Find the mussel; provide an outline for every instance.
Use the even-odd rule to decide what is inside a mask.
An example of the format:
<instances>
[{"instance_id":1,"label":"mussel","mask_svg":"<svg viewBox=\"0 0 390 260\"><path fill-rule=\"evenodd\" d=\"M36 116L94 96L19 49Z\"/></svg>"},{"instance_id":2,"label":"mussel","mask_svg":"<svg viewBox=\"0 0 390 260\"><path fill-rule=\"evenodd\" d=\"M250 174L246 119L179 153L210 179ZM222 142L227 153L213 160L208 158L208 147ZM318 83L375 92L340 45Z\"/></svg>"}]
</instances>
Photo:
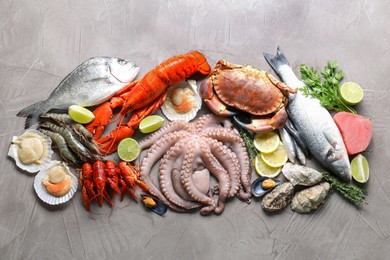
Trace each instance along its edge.
<instances>
[{"instance_id":1,"label":"mussel","mask_svg":"<svg viewBox=\"0 0 390 260\"><path fill-rule=\"evenodd\" d=\"M271 178L263 177L259 177L252 183L251 187L251 191L254 197L260 197L267 193L277 186L281 183L279 180Z\"/></svg>"},{"instance_id":2,"label":"mussel","mask_svg":"<svg viewBox=\"0 0 390 260\"><path fill-rule=\"evenodd\" d=\"M151 210L153 212L161 216L165 214L167 211L168 207L161 201L155 197L150 195L143 194L141 195L144 206Z\"/></svg>"}]
</instances>

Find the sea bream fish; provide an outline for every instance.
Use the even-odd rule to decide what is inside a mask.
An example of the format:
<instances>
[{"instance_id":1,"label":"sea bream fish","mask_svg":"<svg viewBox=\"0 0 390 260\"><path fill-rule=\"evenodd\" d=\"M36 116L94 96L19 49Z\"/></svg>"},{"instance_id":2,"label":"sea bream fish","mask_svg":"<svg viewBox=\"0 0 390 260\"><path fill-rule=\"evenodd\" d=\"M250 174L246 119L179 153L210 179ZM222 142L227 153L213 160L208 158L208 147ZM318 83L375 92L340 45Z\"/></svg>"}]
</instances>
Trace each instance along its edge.
<instances>
[{"instance_id":1,"label":"sea bream fish","mask_svg":"<svg viewBox=\"0 0 390 260\"><path fill-rule=\"evenodd\" d=\"M16 116L27 117L26 124L26 129L37 123L39 115L44 114L52 109L67 110L70 105L79 105L85 107L97 105L109 99L118 91L134 80L138 73L139 67L132 62L122 59L111 57L100 57L94 57L87 60L82 63L77 67L63 79L46 100L38 102L21 110Z\"/></svg>"},{"instance_id":2,"label":"sea bream fish","mask_svg":"<svg viewBox=\"0 0 390 260\"><path fill-rule=\"evenodd\" d=\"M351 181L351 169L348 155L340 133L335 123L330 114L325 108L321 106L318 99L304 96L300 90L295 94L289 94L289 103L287 107L288 115L290 119L312 155L326 168L332 173L345 181ZM282 51L278 47L276 56L270 54L264 53L264 57L273 69L289 87L298 89L305 85L294 73Z\"/></svg>"}]
</instances>

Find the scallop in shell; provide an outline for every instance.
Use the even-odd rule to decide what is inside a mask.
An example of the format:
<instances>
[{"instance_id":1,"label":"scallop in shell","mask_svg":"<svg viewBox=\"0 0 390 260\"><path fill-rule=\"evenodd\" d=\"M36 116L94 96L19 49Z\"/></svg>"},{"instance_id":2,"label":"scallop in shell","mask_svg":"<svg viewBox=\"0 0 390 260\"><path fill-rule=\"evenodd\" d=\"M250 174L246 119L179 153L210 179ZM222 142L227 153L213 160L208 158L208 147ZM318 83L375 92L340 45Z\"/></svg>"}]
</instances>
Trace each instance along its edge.
<instances>
[{"instance_id":1,"label":"scallop in shell","mask_svg":"<svg viewBox=\"0 0 390 260\"><path fill-rule=\"evenodd\" d=\"M8 152L8 156L13 157L15 161L17 166L23 170L28 172L33 173L37 172L47 167L50 162L53 151L51 148L51 139L44 135L40 132L34 129L29 129L18 137L14 136Z\"/></svg>"},{"instance_id":2,"label":"scallop in shell","mask_svg":"<svg viewBox=\"0 0 390 260\"><path fill-rule=\"evenodd\" d=\"M34 188L39 198L44 202L51 205L57 205L62 204L70 200L74 195L77 190L78 182L77 177L73 175L68 166L64 162L56 161L52 161L46 169L40 171L37 175L34 180Z\"/></svg>"},{"instance_id":3,"label":"scallop in shell","mask_svg":"<svg viewBox=\"0 0 390 260\"><path fill-rule=\"evenodd\" d=\"M171 121L176 120L183 120L188 121L192 120L200 109L202 104L202 100L197 91L197 86L195 80L186 80L188 81L183 81L169 88L165 102L162 107L162 111L165 116Z\"/></svg>"}]
</instances>

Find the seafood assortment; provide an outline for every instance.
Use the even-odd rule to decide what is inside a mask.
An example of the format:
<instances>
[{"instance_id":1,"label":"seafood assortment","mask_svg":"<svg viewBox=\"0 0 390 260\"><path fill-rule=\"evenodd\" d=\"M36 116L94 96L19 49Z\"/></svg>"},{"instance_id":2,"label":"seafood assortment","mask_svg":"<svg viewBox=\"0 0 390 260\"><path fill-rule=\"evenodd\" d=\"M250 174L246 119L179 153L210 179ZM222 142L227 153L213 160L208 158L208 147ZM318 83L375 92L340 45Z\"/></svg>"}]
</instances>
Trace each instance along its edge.
<instances>
[{"instance_id":1,"label":"seafood assortment","mask_svg":"<svg viewBox=\"0 0 390 260\"><path fill-rule=\"evenodd\" d=\"M77 190L78 185L77 178L70 170L69 167L62 162L58 161L51 161L47 168L39 172L36 176L34 180L34 188L39 198L44 202L50 205L57 205L62 204L68 201L73 197Z\"/></svg>"},{"instance_id":2,"label":"seafood assortment","mask_svg":"<svg viewBox=\"0 0 390 260\"><path fill-rule=\"evenodd\" d=\"M100 150L105 154L109 154L115 152L120 141L125 138L132 136L136 128L143 118L153 113L163 105L167 94L167 88L184 80L196 72L207 75L210 71L210 67L205 58L199 51L192 51L188 53L171 57L147 73L143 78L132 83L116 93L114 97L101 105L94 110L95 119L87 125L87 129L94 134L95 138L100 145ZM114 108L121 108L119 118L120 116L118 127L113 130L109 135L102 137L104 130L110 122ZM124 117L130 112L132 112L131 116L127 123L123 124Z\"/></svg>"},{"instance_id":3,"label":"seafood assortment","mask_svg":"<svg viewBox=\"0 0 390 260\"><path fill-rule=\"evenodd\" d=\"M134 80L138 73L139 69L133 62L117 58L109 57L93 57L83 62L63 79L46 100L38 102L21 110L16 116L27 117L26 122L26 129L38 123L38 119L39 115L47 113L50 109L56 109L67 110L69 106L76 104L85 107L97 105L112 97L115 93L127 85Z\"/></svg>"},{"instance_id":4,"label":"seafood assortment","mask_svg":"<svg viewBox=\"0 0 390 260\"><path fill-rule=\"evenodd\" d=\"M291 201L293 197L294 193L294 187L290 182L286 182L282 184L281 184L275 188L269 193L265 195L261 203L261 207L266 211L271 212L279 211L286 207Z\"/></svg>"},{"instance_id":5,"label":"seafood assortment","mask_svg":"<svg viewBox=\"0 0 390 260\"><path fill-rule=\"evenodd\" d=\"M221 214L224 210L227 199L236 196L249 203L251 196L250 190L251 168L249 164L249 160L245 146L238 132L232 128L232 124L228 119L211 114L207 114L190 123L185 121L173 121L162 128L140 143L141 150L149 148L140 165L140 179L149 187L150 193L159 199L170 208L179 212L184 212L201 207L200 212L205 215L212 213ZM151 170L160 159L159 173L159 180L156 184L151 175ZM217 181L216 185L211 187L211 176Z\"/></svg>"},{"instance_id":6,"label":"seafood assortment","mask_svg":"<svg viewBox=\"0 0 390 260\"><path fill-rule=\"evenodd\" d=\"M262 132L274 130L283 126L287 118L285 107L288 101L287 97L288 93L294 93L298 90L291 88L268 73L262 70L256 69L249 65L244 66L230 63L224 60L219 60L210 76L200 86L199 92L203 98L206 105L217 115L232 116L238 113L228 108L228 106L253 115L266 117L265 118L255 119L249 124L245 124L235 118L242 127L254 132Z\"/></svg>"},{"instance_id":7,"label":"seafood assortment","mask_svg":"<svg viewBox=\"0 0 390 260\"><path fill-rule=\"evenodd\" d=\"M182 120L189 121L194 119L200 109L202 104L202 100L200 96L197 91L197 86L195 80L187 80L179 83L173 86L168 89L167 96L164 104L161 108L163 113L170 121L177 120Z\"/></svg>"},{"instance_id":8,"label":"seafood assortment","mask_svg":"<svg viewBox=\"0 0 390 260\"><path fill-rule=\"evenodd\" d=\"M276 56L269 54L264 54L265 58L278 75L281 77L286 84L298 90L296 94L289 93L289 103L287 110L289 118L295 127L307 148L314 157L325 167L333 173L345 181L351 181L351 171L349 159L345 146L340 133L328 110L321 106L318 99L304 96L299 89L304 83L297 78L290 66L282 51L278 47Z\"/></svg>"},{"instance_id":9,"label":"seafood assortment","mask_svg":"<svg viewBox=\"0 0 390 260\"><path fill-rule=\"evenodd\" d=\"M148 187L143 182L139 180L139 170L134 166L126 162L119 162L118 166L111 160L105 162L98 160L91 164L87 162L83 164L80 174L79 182L82 190L82 200L87 211L90 211L90 202L96 200L101 208L104 199L112 208L113 204L111 198L118 194L120 195L120 200L122 201L127 192L138 202L138 198L135 192L136 188L139 187L145 192L149 192ZM108 192L109 188L112 192L111 196Z\"/></svg>"},{"instance_id":10,"label":"seafood assortment","mask_svg":"<svg viewBox=\"0 0 390 260\"><path fill-rule=\"evenodd\" d=\"M328 182L325 182L303 190L296 193L291 202L291 209L299 213L308 213L318 208L322 204L324 203L330 190L330 186Z\"/></svg>"},{"instance_id":11,"label":"seafood assortment","mask_svg":"<svg viewBox=\"0 0 390 260\"><path fill-rule=\"evenodd\" d=\"M26 171L30 173L35 173L47 167L48 163L51 161L51 157L53 153L51 146L51 140L44 135L38 131L33 129L26 130L20 137L13 136L12 143L9 149L8 156L12 157L15 161L17 166L21 169Z\"/></svg>"}]
</instances>

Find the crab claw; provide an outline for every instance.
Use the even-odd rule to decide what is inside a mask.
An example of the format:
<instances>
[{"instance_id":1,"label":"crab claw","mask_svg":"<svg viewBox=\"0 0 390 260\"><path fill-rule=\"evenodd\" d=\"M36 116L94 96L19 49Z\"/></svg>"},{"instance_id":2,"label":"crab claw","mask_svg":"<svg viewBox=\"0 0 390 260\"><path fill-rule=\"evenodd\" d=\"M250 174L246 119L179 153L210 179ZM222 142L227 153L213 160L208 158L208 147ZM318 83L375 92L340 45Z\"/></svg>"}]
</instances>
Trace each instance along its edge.
<instances>
[{"instance_id":1,"label":"crab claw","mask_svg":"<svg viewBox=\"0 0 390 260\"><path fill-rule=\"evenodd\" d=\"M199 87L199 93L200 95L203 99L205 103L210 109L214 114L221 116L233 116L237 114L237 112L230 110L228 110L226 105L224 103L218 96L214 94L213 89L213 87L210 79L208 79L201 83Z\"/></svg>"},{"instance_id":2,"label":"crab claw","mask_svg":"<svg viewBox=\"0 0 390 260\"><path fill-rule=\"evenodd\" d=\"M235 122L240 126L247 130L255 133L271 131L279 128L283 127L287 119L287 113L284 107L282 107L274 116L270 118L252 119L250 123L246 124L241 121L235 116L233 117Z\"/></svg>"}]
</instances>

